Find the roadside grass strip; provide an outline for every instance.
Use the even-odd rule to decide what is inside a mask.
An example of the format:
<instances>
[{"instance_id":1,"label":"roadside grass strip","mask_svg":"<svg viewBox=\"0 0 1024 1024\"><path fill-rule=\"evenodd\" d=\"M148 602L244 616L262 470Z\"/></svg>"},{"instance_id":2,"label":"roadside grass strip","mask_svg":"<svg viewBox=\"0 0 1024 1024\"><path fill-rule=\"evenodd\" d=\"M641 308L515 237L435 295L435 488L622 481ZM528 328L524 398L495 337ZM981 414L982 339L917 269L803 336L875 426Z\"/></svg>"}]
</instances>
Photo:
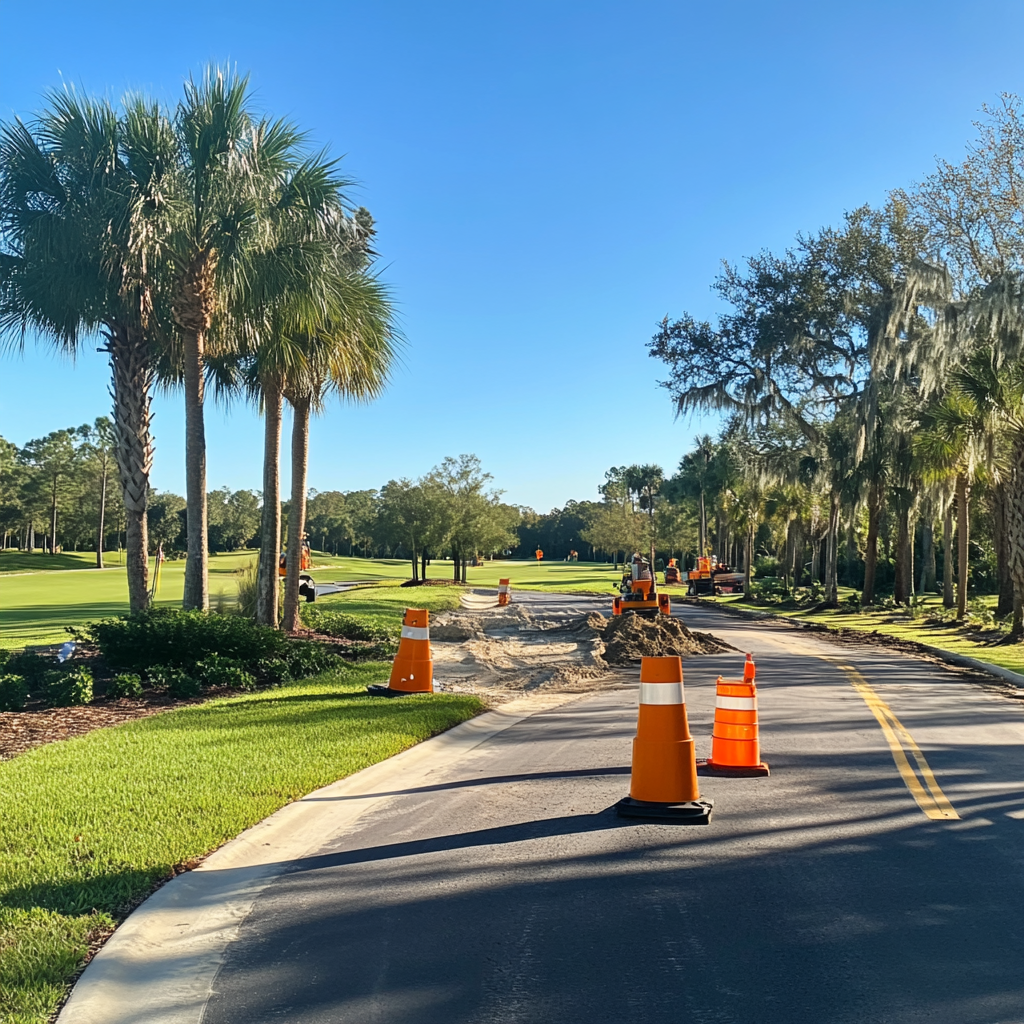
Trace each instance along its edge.
<instances>
[{"instance_id":1,"label":"roadside grass strip","mask_svg":"<svg viewBox=\"0 0 1024 1024\"><path fill-rule=\"evenodd\" d=\"M959 816L940 787L925 757L910 733L902 724L888 705L854 667L830 658L824 658L846 674L851 684L863 699L880 725L893 757L896 767L909 791L925 815L932 820L959 820ZM908 750L917 766L916 774L907 756Z\"/></svg>"},{"instance_id":2,"label":"roadside grass strip","mask_svg":"<svg viewBox=\"0 0 1024 1024\"><path fill-rule=\"evenodd\" d=\"M389 757L478 713L482 706L475 697L443 694L389 700L367 696L365 685L387 681L389 665L372 663L348 667L278 689L209 701L44 746L0 764L0 1020L5 1024L40 1024L50 1017L89 953L154 888L281 807L322 786Z\"/></svg>"}]
</instances>

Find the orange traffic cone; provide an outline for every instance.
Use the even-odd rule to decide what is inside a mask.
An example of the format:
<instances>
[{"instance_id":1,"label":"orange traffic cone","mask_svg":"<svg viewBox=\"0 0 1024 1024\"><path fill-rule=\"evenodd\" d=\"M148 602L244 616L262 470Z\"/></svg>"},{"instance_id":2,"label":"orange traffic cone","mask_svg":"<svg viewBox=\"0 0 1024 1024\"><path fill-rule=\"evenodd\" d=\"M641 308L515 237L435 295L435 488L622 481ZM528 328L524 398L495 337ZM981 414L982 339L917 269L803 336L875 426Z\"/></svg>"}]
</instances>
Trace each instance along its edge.
<instances>
[{"instance_id":1,"label":"orange traffic cone","mask_svg":"<svg viewBox=\"0 0 1024 1024\"><path fill-rule=\"evenodd\" d=\"M765 776L770 774L768 765L760 760L760 756L755 666L751 654L747 653L743 680L726 680L719 676L717 682L717 692L711 756L704 766L707 773L746 777Z\"/></svg>"},{"instance_id":2,"label":"orange traffic cone","mask_svg":"<svg viewBox=\"0 0 1024 1024\"><path fill-rule=\"evenodd\" d=\"M505 606L509 604L510 600L510 583L509 579L502 579L499 581L498 596L498 606Z\"/></svg>"},{"instance_id":3,"label":"orange traffic cone","mask_svg":"<svg viewBox=\"0 0 1024 1024\"><path fill-rule=\"evenodd\" d=\"M633 744L630 794L616 805L621 816L669 820L683 824L709 824L713 802L700 800L697 778L694 742L690 735L685 706L682 664L679 656L667 657L643 657L641 664L638 724Z\"/></svg>"},{"instance_id":4,"label":"orange traffic cone","mask_svg":"<svg viewBox=\"0 0 1024 1024\"><path fill-rule=\"evenodd\" d=\"M405 609L398 652L393 663L388 687L373 685L366 687L369 693L380 696L402 696L415 693L433 693L433 670L429 636L429 612L422 609Z\"/></svg>"}]
</instances>

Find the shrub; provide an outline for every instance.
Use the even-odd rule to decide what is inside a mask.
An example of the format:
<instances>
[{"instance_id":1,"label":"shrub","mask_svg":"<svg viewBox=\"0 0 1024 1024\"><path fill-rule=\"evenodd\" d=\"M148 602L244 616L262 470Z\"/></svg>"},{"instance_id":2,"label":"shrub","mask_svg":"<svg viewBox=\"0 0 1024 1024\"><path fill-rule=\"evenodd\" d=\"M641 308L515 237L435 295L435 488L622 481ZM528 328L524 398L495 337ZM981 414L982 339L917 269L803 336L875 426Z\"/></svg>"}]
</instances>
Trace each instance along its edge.
<instances>
[{"instance_id":1,"label":"shrub","mask_svg":"<svg viewBox=\"0 0 1024 1024\"><path fill-rule=\"evenodd\" d=\"M307 605L303 607L301 612L303 621L308 627L326 635L356 641L365 641L377 643L386 642L397 643L400 637L400 627L380 623L339 612Z\"/></svg>"},{"instance_id":2,"label":"shrub","mask_svg":"<svg viewBox=\"0 0 1024 1024\"><path fill-rule=\"evenodd\" d=\"M27 700L28 692L28 687L23 677L12 673L0 674L0 711L19 711L23 709Z\"/></svg>"},{"instance_id":3,"label":"shrub","mask_svg":"<svg viewBox=\"0 0 1024 1024\"><path fill-rule=\"evenodd\" d=\"M339 668L344 664L342 659L336 654L329 651L324 645L308 641L292 641L289 646L287 662L288 668L293 678L302 679L330 670Z\"/></svg>"},{"instance_id":4,"label":"shrub","mask_svg":"<svg viewBox=\"0 0 1024 1024\"><path fill-rule=\"evenodd\" d=\"M89 669L82 666L69 671L53 670L48 671L42 681L42 695L45 702L51 707L68 707L84 705L91 702L93 695L93 676Z\"/></svg>"},{"instance_id":5,"label":"shrub","mask_svg":"<svg viewBox=\"0 0 1024 1024\"><path fill-rule=\"evenodd\" d=\"M149 668L147 675L151 685L164 689L168 695L177 698L187 698L197 696L201 690L201 685L199 681L193 678L180 668L174 666L156 665Z\"/></svg>"},{"instance_id":6,"label":"shrub","mask_svg":"<svg viewBox=\"0 0 1024 1024\"><path fill-rule=\"evenodd\" d=\"M237 613L249 619L255 619L257 604L258 580L258 559L254 559L247 565L235 571L235 575L238 581L237 604Z\"/></svg>"},{"instance_id":7,"label":"shrub","mask_svg":"<svg viewBox=\"0 0 1024 1024\"><path fill-rule=\"evenodd\" d=\"M239 616L209 614L204 612L157 609L142 614L90 624L85 632L98 646L108 663L115 668L140 671L156 666L188 668L214 654L248 665L269 657L283 657L288 643L287 638L279 631L257 624Z\"/></svg>"},{"instance_id":8,"label":"shrub","mask_svg":"<svg viewBox=\"0 0 1024 1024\"><path fill-rule=\"evenodd\" d=\"M10 651L6 649L0 648L0 669L2 669L7 663L11 655Z\"/></svg>"},{"instance_id":9,"label":"shrub","mask_svg":"<svg viewBox=\"0 0 1024 1024\"><path fill-rule=\"evenodd\" d=\"M251 666L259 684L268 687L278 687L290 681L292 677L286 662L278 659L263 659Z\"/></svg>"},{"instance_id":10,"label":"shrub","mask_svg":"<svg viewBox=\"0 0 1024 1024\"><path fill-rule=\"evenodd\" d=\"M6 672L12 673L22 676L32 691L42 684L45 676L54 666L54 660L46 658L34 652L25 650L9 657L4 667Z\"/></svg>"},{"instance_id":11,"label":"shrub","mask_svg":"<svg viewBox=\"0 0 1024 1024\"><path fill-rule=\"evenodd\" d=\"M114 698L140 697L143 692L143 685L139 674L124 673L116 676L107 687L107 696Z\"/></svg>"},{"instance_id":12,"label":"shrub","mask_svg":"<svg viewBox=\"0 0 1024 1024\"><path fill-rule=\"evenodd\" d=\"M982 598L974 598L968 602L969 620L973 623L990 626L995 623L995 618L993 610Z\"/></svg>"},{"instance_id":13,"label":"shrub","mask_svg":"<svg viewBox=\"0 0 1024 1024\"><path fill-rule=\"evenodd\" d=\"M230 687L245 690L255 689L256 678L237 661L216 655L212 655L195 665L194 675L202 687Z\"/></svg>"}]
</instances>

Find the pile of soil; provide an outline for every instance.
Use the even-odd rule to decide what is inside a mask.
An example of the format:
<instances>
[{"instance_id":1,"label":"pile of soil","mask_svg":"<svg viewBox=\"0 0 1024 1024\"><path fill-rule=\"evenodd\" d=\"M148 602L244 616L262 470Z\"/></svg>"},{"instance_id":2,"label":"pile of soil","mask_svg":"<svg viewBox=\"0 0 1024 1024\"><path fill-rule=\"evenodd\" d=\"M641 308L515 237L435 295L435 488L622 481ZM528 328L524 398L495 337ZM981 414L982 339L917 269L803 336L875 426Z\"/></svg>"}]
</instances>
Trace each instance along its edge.
<instances>
[{"instance_id":1,"label":"pile of soil","mask_svg":"<svg viewBox=\"0 0 1024 1024\"><path fill-rule=\"evenodd\" d=\"M646 617L635 614L626 614L609 620L593 612L587 619L588 626L600 634L605 646L604 660L613 665L623 665L639 662L642 657L673 656L685 656L718 653L732 648L711 634L691 631L677 618L660 614L654 617Z\"/></svg>"}]
</instances>

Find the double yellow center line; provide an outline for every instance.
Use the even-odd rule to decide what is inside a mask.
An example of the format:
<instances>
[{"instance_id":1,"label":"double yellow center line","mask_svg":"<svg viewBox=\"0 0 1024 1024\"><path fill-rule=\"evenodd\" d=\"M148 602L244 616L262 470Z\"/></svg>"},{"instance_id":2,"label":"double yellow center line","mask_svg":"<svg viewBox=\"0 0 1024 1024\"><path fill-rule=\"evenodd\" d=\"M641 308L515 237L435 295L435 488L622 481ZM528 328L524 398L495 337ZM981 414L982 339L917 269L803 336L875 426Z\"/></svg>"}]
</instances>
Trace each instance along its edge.
<instances>
[{"instance_id":1,"label":"double yellow center line","mask_svg":"<svg viewBox=\"0 0 1024 1024\"><path fill-rule=\"evenodd\" d=\"M897 768L908 789L926 816L931 819L944 820L958 820L959 816L941 789L923 754L911 735L898 719L892 710L854 667L830 658L825 658L845 673L853 686L861 696L879 723L889 746ZM913 768L907 755L908 750L916 765L917 771Z\"/></svg>"}]
</instances>

